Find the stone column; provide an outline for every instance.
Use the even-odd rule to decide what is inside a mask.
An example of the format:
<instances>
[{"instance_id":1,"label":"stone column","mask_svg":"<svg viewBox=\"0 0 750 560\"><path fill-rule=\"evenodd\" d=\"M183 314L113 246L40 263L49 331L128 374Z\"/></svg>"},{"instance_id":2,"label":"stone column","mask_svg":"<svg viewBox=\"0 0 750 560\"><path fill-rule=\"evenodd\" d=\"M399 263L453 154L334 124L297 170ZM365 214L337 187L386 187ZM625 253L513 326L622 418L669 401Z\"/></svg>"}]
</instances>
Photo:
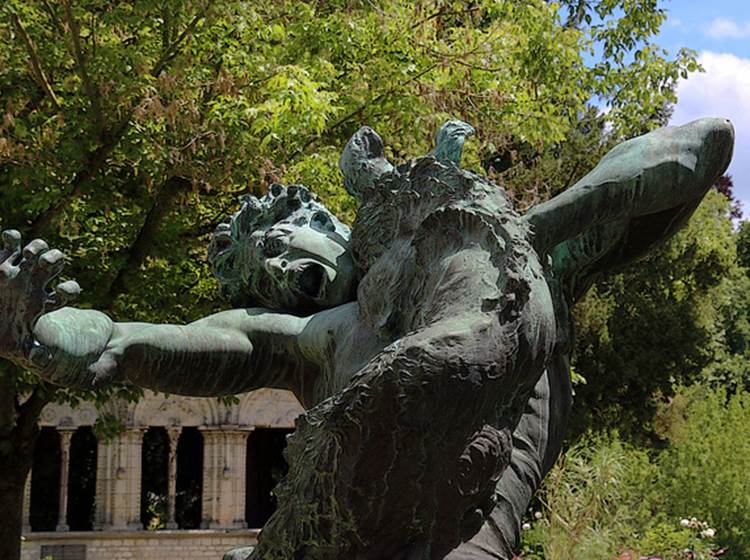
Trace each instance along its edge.
<instances>
[{"instance_id":1,"label":"stone column","mask_svg":"<svg viewBox=\"0 0 750 560\"><path fill-rule=\"evenodd\" d=\"M216 487L216 479L215 472L218 461L217 453L218 447L215 441L220 437L220 433L216 428L199 427L203 440L203 462L202 495L202 515L201 528L206 529L210 527L212 522L218 515L218 490Z\"/></svg>"},{"instance_id":2,"label":"stone column","mask_svg":"<svg viewBox=\"0 0 750 560\"><path fill-rule=\"evenodd\" d=\"M234 426L227 426L220 428L203 428L204 448L203 509L203 527L227 529L248 527L245 521L245 508L246 460L247 438L252 428L241 428Z\"/></svg>"},{"instance_id":3,"label":"stone column","mask_svg":"<svg viewBox=\"0 0 750 560\"><path fill-rule=\"evenodd\" d=\"M111 528L112 521L113 481L112 482L113 462L113 449L114 447L111 443L100 440L97 447L97 468L94 530L107 530Z\"/></svg>"},{"instance_id":4,"label":"stone column","mask_svg":"<svg viewBox=\"0 0 750 560\"><path fill-rule=\"evenodd\" d=\"M59 429L61 445L61 462L59 492L59 501L58 522L56 527L56 531L61 532L68 531L67 518L68 485L69 481L70 446L71 440L74 430L70 429Z\"/></svg>"},{"instance_id":5,"label":"stone column","mask_svg":"<svg viewBox=\"0 0 750 560\"><path fill-rule=\"evenodd\" d=\"M177 427L175 428L169 428L167 431L169 438L168 484L168 517L166 525L166 529L178 529L175 516L176 514L176 500L177 448L181 431L181 428Z\"/></svg>"},{"instance_id":6,"label":"stone column","mask_svg":"<svg viewBox=\"0 0 750 560\"><path fill-rule=\"evenodd\" d=\"M98 452L96 512L96 530L119 530L138 530L142 528L140 514L142 441L145 430L141 428L131 428L107 443L99 442Z\"/></svg>"},{"instance_id":7,"label":"stone column","mask_svg":"<svg viewBox=\"0 0 750 560\"><path fill-rule=\"evenodd\" d=\"M121 457L125 465L117 468L117 481L123 480L122 489L118 497L124 500L123 517L126 521L126 527L131 530L142 530L141 513L142 458L142 446L145 429L130 429L127 433L126 431L125 446L126 457Z\"/></svg>"},{"instance_id":8,"label":"stone column","mask_svg":"<svg viewBox=\"0 0 750 560\"><path fill-rule=\"evenodd\" d=\"M31 489L32 473L30 470L25 481L23 498L22 521L22 532L25 534L31 532L30 520L31 498Z\"/></svg>"}]
</instances>

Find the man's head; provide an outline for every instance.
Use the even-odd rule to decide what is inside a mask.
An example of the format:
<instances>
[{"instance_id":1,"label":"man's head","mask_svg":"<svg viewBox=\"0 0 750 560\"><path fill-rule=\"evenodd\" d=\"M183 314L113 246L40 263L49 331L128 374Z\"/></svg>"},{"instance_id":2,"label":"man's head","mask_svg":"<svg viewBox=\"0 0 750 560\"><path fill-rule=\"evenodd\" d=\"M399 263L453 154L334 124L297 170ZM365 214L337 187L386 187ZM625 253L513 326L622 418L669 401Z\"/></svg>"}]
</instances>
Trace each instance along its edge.
<instances>
[{"instance_id":1,"label":"man's head","mask_svg":"<svg viewBox=\"0 0 750 560\"><path fill-rule=\"evenodd\" d=\"M237 307L259 306L294 312L310 312L342 304L354 298L355 276L350 250L350 229L343 224L324 206L315 200L305 186L273 184L264 197L242 196L240 210L216 228L209 247L209 260L213 271L220 281L224 295Z\"/></svg>"}]
</instances>

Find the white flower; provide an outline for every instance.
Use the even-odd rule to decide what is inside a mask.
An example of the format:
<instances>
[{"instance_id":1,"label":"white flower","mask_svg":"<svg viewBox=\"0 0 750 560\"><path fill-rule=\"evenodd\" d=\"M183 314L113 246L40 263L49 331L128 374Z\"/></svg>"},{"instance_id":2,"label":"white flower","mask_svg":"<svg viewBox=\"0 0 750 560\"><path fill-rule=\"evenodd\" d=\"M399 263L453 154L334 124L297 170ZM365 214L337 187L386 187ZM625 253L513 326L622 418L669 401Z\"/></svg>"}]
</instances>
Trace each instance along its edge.
<instances>
[{"instance_id":1,"label":"white flower","mask_svg":"<svg viewBox=\"0 0 750 560\"><path fill-rule=\"evenodd\" d=\"M522 530L526 531L531 529L531 524L527 522L525 523L523 523L521 527Z\"/></svg>"},{"instance_id":2,"label":"white flower","mask_svg":"<svg viewBox=\"0 0 750 560\"><path fill-rule=\"evenodd\" d=\"M705 529L701 532L701 536L704 538L713 538L715 535L715 529L709 527Z\"/></svg>"},{"instance_id":3,"label":"white flower","mask_svg":"<svg viewBox=\"0 0 750 560\"><path fill-rule=\"evenodd\" d=\"M540 511L536 511L534 514L534 518L537 520L543 519L542 518L543 516L541 512Z\"/></svg>"},{"instance_id":4,"label":"white flower","mask_svg":"<svg viewBox=\"0 0 750 560\"><path fill-rule=\"evenodd\" d=\"M689 527L690 525L690 520L683 518L682 520L681 518L680 525L683 527Z\"/></svg>"}]
</instances>

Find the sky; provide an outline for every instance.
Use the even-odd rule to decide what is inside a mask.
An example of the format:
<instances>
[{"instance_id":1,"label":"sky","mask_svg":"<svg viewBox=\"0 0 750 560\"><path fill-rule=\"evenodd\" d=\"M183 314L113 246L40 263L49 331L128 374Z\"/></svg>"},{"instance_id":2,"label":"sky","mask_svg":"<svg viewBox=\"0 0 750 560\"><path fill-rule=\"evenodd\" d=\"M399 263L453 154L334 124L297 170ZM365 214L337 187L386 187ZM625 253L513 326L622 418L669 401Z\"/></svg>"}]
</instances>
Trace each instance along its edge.
<instances>
[{"instance_id":1,"label":"sky","mask_svg":"<svg viewBox=\"0 0 750 560\"><path fill-rule=\"evenodd\" d=\"M662 0L659 4L668 11L668 17L656 42L674 54L683 46L696 50L705 72L692 74L678 85L678 101L670 124L680 125L700 117L727 117L733 122L736 134L734 158L728 172L734 179L734 193L742 203L745 219L750 219L750 0Z\"/></svg>"}]
</instances>

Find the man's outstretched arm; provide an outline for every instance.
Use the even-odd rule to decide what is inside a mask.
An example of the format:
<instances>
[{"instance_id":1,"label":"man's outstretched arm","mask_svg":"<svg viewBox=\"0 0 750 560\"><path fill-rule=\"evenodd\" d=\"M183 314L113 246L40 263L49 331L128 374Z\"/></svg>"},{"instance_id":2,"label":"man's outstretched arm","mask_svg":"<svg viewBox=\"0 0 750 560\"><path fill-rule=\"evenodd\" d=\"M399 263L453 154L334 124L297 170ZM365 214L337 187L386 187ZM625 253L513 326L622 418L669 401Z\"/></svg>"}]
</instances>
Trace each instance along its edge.
<instances>
[{"instance_id":1,"label":"man's outstretched arm","mask_svg":"<svg viewBox=\"0 0 750 560\"><path fill-rule=\"evenodd\" d=\"M77 386L101 385L115 381L127 381L144 388L160 391L197 396L211 396L232 394L262 387L290 388L294 373L307 365L297 347L296 337L304 326L305 319L261 310L235 310L219 313L187 325L135 323L115 323L101 312L67 307L40 317L34 328L34 339L30 359L39 374L57 384Z\"/></svg>"},{"instance_id":2,"label":"man's outstretched arm","mask_svg":"<svg viewBox=\"0 0 750 560\"><path fill-rule=\"evenodd\" d=\"M4 248L0 250L0 355L36 372L53 383L74 387L88 387L113 381L129 381L144 388L193 395L224 395L260 387L290 388L296 371L312 368L310 362L299 349L298 336L310 319L256 309L221 312L187 325L155 325L144 323L116 323L102 312L63 307L78 291L78 285L70 282L59 285L53 292L46 287L63 269L64 255L40 240L34 240L21 249L21 236L15 231L3 232Z\"/></svg>"},{"instance_id":3,"label":"man's outstretched arm","mask_svg":"<svg viewBox=\"0 0 750 560\"><path fill-rule=\"evenodd\" d=\"M733 139L732 125L722 119L704 119L682 127L663 129L616 146L594 170L566 192L532 209L526 217L534 228L536 250L551 253L558 278L570 304L583 294L595 276L619 264L623 264L674 234L689 218L707 191L726 168L731 158ZM496 487L498 504L477 535L447 556L449 560L510 559L518 542L521 519L534 493L560 453L571 402L568 352L556 352L539 382L514 433L514 446L511 463Z\"/></svg>"}]
</instances>

